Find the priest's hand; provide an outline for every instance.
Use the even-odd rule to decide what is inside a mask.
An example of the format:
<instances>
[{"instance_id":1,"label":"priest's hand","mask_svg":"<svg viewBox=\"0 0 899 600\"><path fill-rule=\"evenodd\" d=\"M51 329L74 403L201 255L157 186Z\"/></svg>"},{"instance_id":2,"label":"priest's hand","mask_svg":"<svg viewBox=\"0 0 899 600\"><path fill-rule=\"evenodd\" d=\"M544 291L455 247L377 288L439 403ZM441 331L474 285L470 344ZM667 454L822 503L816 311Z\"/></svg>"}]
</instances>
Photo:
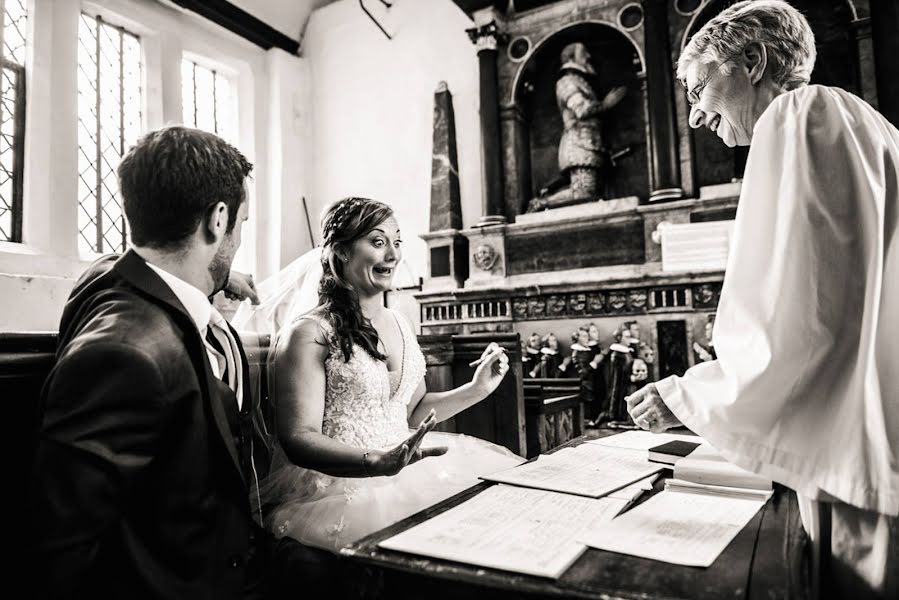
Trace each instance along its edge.
<instances>
[{"instance_id":1,"label":"priest's hand","mask_svg":"<svg viewBox=\"0 0 899 600\"><path fill-rule=\"evenodd\" d=\"M449 449L445 446L421 448L420 445L426 433L432 430L437 423L435 411L432 410L426 419L422 421L414 433L405 441L392 449L384 451L378 450L367 451L363 457L363 464L369 476L391 476L397 474L408 465L427 457L444 455Z\"/></svg>"},{"instance_id":2,"label":"priest's hand","mask_svg":"<svg viewBox=\"0 0 899 600\"><path fill-rule=\"evenodd\" d=\"M635 423L640 427L653 433L659 433L673 427L683 425L664 403L654 383L650 383L626 398L628 412Z\"/></svg>"}]
</instances>

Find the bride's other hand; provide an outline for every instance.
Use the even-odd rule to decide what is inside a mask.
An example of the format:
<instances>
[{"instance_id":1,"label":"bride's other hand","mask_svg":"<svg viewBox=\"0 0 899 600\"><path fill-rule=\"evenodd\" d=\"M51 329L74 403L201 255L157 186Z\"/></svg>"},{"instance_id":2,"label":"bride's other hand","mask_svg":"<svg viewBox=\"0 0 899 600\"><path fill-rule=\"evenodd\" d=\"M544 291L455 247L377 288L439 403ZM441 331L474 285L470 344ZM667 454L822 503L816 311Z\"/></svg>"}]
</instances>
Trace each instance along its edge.
<instances>
[{"instance_id":1,"label":"bride's other hand","mask_svg":"<svg viewBox=\"0 0 899 600\"><path fill-rule=\"evenodd\" d=\"M470 366L478 365L472 379L472 384L485 397L495 390L509 369L509 360L504 348L495 342L491 342L484 351L479 359L471 363Z\"/></svg>"},{"instance_id":2,"label":"bride's other hand","mask_svg":"<svg viewBox=\"0 0 899 600\"><path fill-rule=\"evenodd\" d=\"M242 301L249 298L253 305L258 305L260 302L253 278L252 274L246 274L235 271L231 271L226 286L223 291L226 297L231 300L237 300Z\"/></svg>"},{"instance_id":3,"label":"bride's other hand","mask_svg":"<svg viewBox=\"0 0 899 600\"><path fill-rule=\"evenodd\" d=\"M425 380L421 381L407 408L408 418L410 425L430 411L436 411L437 421L443 421L480 402L496 390L509 368L509 360L503 347L494 342L488 345L479 358L469 363L469 367L476 367L472 380L451 390L439 392L427 392Z\"/></svg>"},{"instance_id":4,"label":"bride's other hand","mask_svg":"<svg viewBox=\"0 0 899 600\"><path fill-rule=\"evenodd\" d=\"M384 451L375 450L369 451L364 460L367 470L371 476L389 476L397 474L406 466L427 457L438 456L445 454L449 448L444 446L425 448L421 448L420 445L426 433L434 428L437 422L435 413L433 409L420 424L414 433L406 441L390 450Z\"/></svg>"}]
</instances>

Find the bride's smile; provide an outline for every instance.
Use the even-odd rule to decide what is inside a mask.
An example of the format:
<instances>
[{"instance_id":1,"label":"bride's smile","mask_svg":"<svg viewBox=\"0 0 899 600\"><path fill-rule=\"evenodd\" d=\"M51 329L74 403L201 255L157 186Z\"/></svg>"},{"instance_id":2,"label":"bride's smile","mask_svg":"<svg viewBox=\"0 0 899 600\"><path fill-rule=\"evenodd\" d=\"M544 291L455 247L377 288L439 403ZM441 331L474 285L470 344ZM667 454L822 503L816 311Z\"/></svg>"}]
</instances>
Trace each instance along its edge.
<instances>
[{"instance_id":1,"label":"bride's smile","mask_svg":"<svg viewBox=\"0 0 899 600\"><path fill-rule=\"evenodd\" d=\"M378 295L391 288L396 267L402 258L402 243L399 226L393 217L389 217L365 235L353 242L348 251L342 258L344 265L344 276L349 284L358 291L361 297L367 297Z\"/></svg>"}]
</instances>

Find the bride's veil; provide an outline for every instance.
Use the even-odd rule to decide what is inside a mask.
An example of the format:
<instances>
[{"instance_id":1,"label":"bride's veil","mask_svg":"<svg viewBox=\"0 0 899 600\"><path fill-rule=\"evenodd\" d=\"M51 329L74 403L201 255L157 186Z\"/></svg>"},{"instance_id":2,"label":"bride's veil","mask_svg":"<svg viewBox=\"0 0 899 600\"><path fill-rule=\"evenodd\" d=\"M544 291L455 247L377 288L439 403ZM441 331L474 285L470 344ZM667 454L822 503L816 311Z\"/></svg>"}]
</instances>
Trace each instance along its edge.
<instances>
[{"instance_id":1,"label":"bride's veil","mask_svg":"<svg viewBox=\"0 0 899 600\"><path fill-rule=\"evenodd\" d=\"M266 337L270 338L272 346L283 329L291 324L299 317L315 308L319 304L318 290L323 274L321 262L322 251L321 247L316 247L298 258L276 274L257 285L257 292L262 302L255 306L246 301L241 304L232 319L232 324L238 331L256 333L262 341Z\"/></svg>"},{"instance_id":2,"label":"bride's veil","mask_svg":"<svg viewBox=\"0 0 899 600\"><path fill-rule=\"evenodd\" d=\"M321 262L322 249L317 247L296 259L281 271L257 285L257 292L262 302L254 306L247 299L239 306L231 321L232 325L248 343L244 347L249 360L251 388L257 400L264 429L261 433L272 459L276 443L269 431L273 432L277 429L265 427L265 423L274 424L275 399L270 396L275 388L273 363L276 357L279 337L287 332L296 319L315 308L319 302L318 291L323 274ZM281 478L274 475L279 465L273 460L270 476L255 487L253 496L259 510L272 498L277 496Z\"/></svg>"},{"instance_id":3,"label":"bride's veil","mask_svg":"<svg viewBox=\"0 0 899 600\"><path fill-rule=\"evenodd\" d=\"M318 292L323 273L321 261L322 247L316 247L301 256L277 273L257 285L257 293L262 302L253 306L248 299L243 301L232 318L232 325L244 339L251 340L250 347L246 349L250 362L261 367L264 363L266 376L264 381L258 369L251 373L255 391L262 402L266 411L272 411L276 399L267 396L275 389L273 363L277 356L279 338L286 333L299 317L315 308L319 302ZM273 414L266 413L266 421L273 422Z\"/></svg>"}]
</instances>

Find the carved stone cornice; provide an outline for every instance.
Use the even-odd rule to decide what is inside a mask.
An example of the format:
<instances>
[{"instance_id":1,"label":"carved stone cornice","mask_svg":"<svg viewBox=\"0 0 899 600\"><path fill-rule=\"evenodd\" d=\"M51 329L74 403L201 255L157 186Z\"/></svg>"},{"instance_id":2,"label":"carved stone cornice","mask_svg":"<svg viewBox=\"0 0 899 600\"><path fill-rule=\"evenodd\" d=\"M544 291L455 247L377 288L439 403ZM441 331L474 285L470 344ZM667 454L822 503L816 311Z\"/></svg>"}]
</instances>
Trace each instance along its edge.
<instances>
[{"instance_id":1,"label":"carved stone cornice","mask_svg":"<svg viewBox=\"0 0 899 600\"><path fill-rule=\"evenodd\" d=\"M508 42L508 35L501 31L495 20L483 25L467 29L466 32L471 40L475 45L478 53L485 50L497 51L498 45Z\"/></svg>"},{"instance_id":2,"label":"carved stone cornice","mask_svg":"<svg viewBox=\"0 0 899 600\"><path fill-rule=\"evenodd\" d=\"M512 290L485 294L481 297L469 297L459 292L443 295L415 295L423 307L421 324L426 327L450 323L458 324L491 321L502 322L541 321L557 319L616 317L646 315L655 315L662 318L667 314L678 314L715 311L718 303L722 285L721 281L712 279L706 281L612 287L597 285L570 291L553 291L530 293Z\"/></svg>"}]
</instances>

